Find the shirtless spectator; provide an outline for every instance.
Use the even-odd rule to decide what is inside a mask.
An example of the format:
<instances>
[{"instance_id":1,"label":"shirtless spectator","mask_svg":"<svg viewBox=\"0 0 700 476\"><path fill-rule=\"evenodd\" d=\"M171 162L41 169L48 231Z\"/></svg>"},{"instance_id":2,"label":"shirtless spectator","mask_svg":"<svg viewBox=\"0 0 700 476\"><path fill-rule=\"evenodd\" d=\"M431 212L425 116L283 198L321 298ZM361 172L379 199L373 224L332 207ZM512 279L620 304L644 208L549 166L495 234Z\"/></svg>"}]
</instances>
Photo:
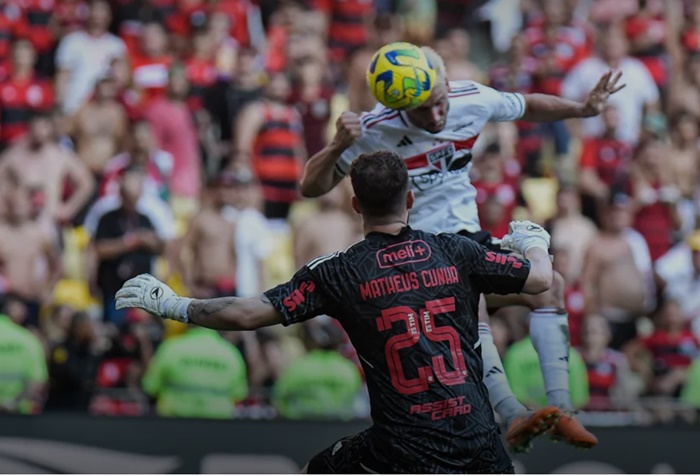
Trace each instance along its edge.
<instances>
[{"instance_id":1,"label":"shirtless spectator","mask_svg":"<svg viewBox=\"0 0 700 476\"><path fill-rule=\"evenodd\" d=\"M344 250L361 239L361 235L354 221L344 212L342 202L344 195L340 188L335 188L318 199L318 211L296 225L294 229L293 239L294 243L294 257L296 266L301 266L316 257ZM333 230L332 234L328 230Z\"/></svg>"},{"instance_id":2,"label":"shirtless spectator","mask_svg":"<svg viewBox=\"0 0 700 476\"><path fill-rule=\"evenodd\" d=\"M368 45L352 55L347 77L348 85L348 92L349 110L358 113L372 110L376 104L376 100L367 86L366 73L370 61L376 50L384 45L401 40L402 30L400 22L397 16L382 13L375 16L372 20L368 29Z\"/></svg>"},{"instance_id":3,"label":"shirtless spectator","mask_svg":"<svg viewBox=\"0 0 700 476\"><path fill-rule=\"evenodd\" d=\"M93 98L82 107L78 111L73 118L71 134L74 138L77 154L99 181L109 160L117 154L124 147L128 127L127 116L123 108L116 98L117 92L115 83L112 77L107 74L97 81Z\"/></svg>"},{"instance_id":4,"label":"shirtless spectator","mask_svg":"<svg viewBox=\"0 0 700 476\"><path fill-rule=\"evenodd\" d=\"M669 88L668 113L672 116L682 111L687 111L696 116L700 117L700 54L695 53L691 56L683 63L683 67L678 70L675 74L671 75Z\"/></svg>"},{"instance_id":5,"label":"shirtless spectator","mask_svg":"<svg viewBox=\"0 0 700 476\"><path fill-rule=\"evenodd\" d=\"M11 292L25 301L27 312L25 326L39 327L39 312L42 304L50 302L53 289L61 275L61 265L55 242L40 223L30 218L30 206L28 193L25 188L19 186L4 190L3 197L6 201L4 218L0 222L0 281L4 293ZM43 272L37 273L42 268Z\"/></svg>"},{"instance_id":6,"label":"shirtless spectator","mask_svg":"<svg viewBox=\"0 0 700 476\"><path fill-rule=\"evenodd\" d=\"M486 75L480 68L468 59L470 55L470 38L468 32L461 28L448 30L436 43L436 50L444 60L447 70L447 78L451 81L471 80L482 83L486 82Z\"/></svg>"},{"instance_id":7,"label":"shirtless spectator","mask_svg":"<svg viewBox=\"0 0 700 476\"><path fill-rule=\"evenodd\" d=\"M111 10L110 3L106 0L92 0L90 4L85 29L71 33L64 37L59 44L56 54L56 65L58 71L56 77L56 94L58 102L62 105L65 112L73 113L88 99L98 78L105 72L114 58L123 57L126 53L126 47L122 40L108 32L111 19Z\"/></svg>"},{"instance_id":8,"label":"shirtless spectator","mask_svg":"<svg viewBox=\"0 0 700 476\"><path fill-rule=\"evenodd\" d=\"M584 262L586 251L597 234L597 228L590 219L582 215L580 199L577 190L570 186L562 186L558 192L556 200L557 206L557 213L550 221L547 227L550 231L552 243L566 245L567 249L570 269L564 274L575 281L579 278Z\"/></svg>"},{"instance_id":9,"label":"shirtless spectator","mask_svg":"<svg viewBox=\"0 0 700 476\"><path fill-rule=\"evenodd\" d=\"M698 150L698 138L700 134L699 121L698 117L686 112L681 112L671 118L671 150L668 157L673 182L680 192L679 211L682 221L682 231L686 234L696 228L696 217L697 213L694 201L698 188L698 181L700 177L700 154Z\"/></svg>"},{"instance_id":10,"label":"shirtless spectator","mask_svg":"<svg viewBox=\"0 0 700 476\"><path fill-rule=\"evenodd\" d=\"M201 172L201 166L198 154L197 132L192 117L192 113L188 108L186 102L189 86L185 69L178 65L172 67L168 75L167 95L154 98L145 109L144 114L151 126L158 147L172 156L173 165L170 183L170 189L173 196L191 200L198 198L200 192Z\"/></svg>"},{"instance_id":11,"label":"shirtless spectator","mask_svg":"<svg viewBox=\"0 0 700 476\"><path fill-rule=\"evenodd\" d=\"M633 226L646 240L653 260L655 261L666 253L673 244L674 232L680 228L681 223L677 205L680 200L680 192L672 180L671 171L667 164L668 147L664 144L657 140L648 140L641 144L637 149L631 168L631 185L633 200L634 222Z\"/></svg>"},{"instance_id":12,"label":"shirtless spectator","mask_svg":"<svg viewBox=\"0 0 700 476\"><path fill-rule=\"evenodd\" d=\"M580 169L579 188L582 196L583 214L599 223L598 211L608 200L611 194L617 191L628 192L629 169L633 151L629 144L617 138L617 131L620 118L618 109L609 105L604 110L602 114L604 129L602 135L589 137L583 141L579 165Z\"/></svg>"},{"instance_id":13,"label":"shirtless spectator","mask_svg":"<svg viewBox=\"0 0 700 476\"><path fill-rule=\"evenodd\" d=\"M184 256L181 272L187 287L193 295L200 299L231 296L236 296L236 269L237 265L236 248L236 223L226 219L222 212L225 205L226 194L224 178L220 176L211 182L207 188L200 210L192 219L187 228L187 232L183 238L181 254L189 255L185 263Z\"/></svg>"},{"instance_id":14,"label":"shirtless spectator","mask_svg":"<svg viewBox=\"0 0 700 476\"><path fill-rule=\"evenodd\" d=\"M119 181L120 207L105 214L100 218L93 240L98 262L97 275L97 284L102 296L104 320L119 326L125 324L126 312L115 308L114 301L115 294L128 279L143 273L152 273L154 258L163 251L163 241L158 238L153 224L147 216L139 212L137 206L139 198L143 192L145 177L144 169L138 165L130 165L121 173Z\"/></svg>"},{"instance_id":15,"label":"shirtless spectator","mask_svg":"<svg viewBox=\"0 0 700 476\"><path fill-rule=\"evenodd\" d=\"M610 345L614 349L619 349L626 343L635 338L637 334L636 319L646 311L647 293L644 277L636 265L634 251L628 238L628 231L632 221L630 198L617 193L613 197L602 215L602 231L592 241L586 254L583 268L582 287L586 301L587 315L601 315L610 323L613 337Z\"/></svg>"},{"instance_id":16,"label":"shirtless spectator","mask_svg":"<svg viewBox=\"0 0 700 476\"><path fill-rule=\"evenodd\" d=\"M0 150L6 149L13 141L19 140L26 132L31 114L36 111L48 111L52 108L54 100L52 85L47 81L38 79L34 72L34 66L36 59L36 53L31 43L27 40L16 40L12 46L12 59L9 65L11 75L0 83Z\"/></svg>"},{"instance_id":17,"label":"shirtless spectator","mask_svg":"<svg viewBox=\"0 0 700 476\"><path fill-rule=\"evenodd\" d=\"M30 122L29 130L26 139L9 148L0 158L0 190L15 176L24 187L43 194L44 203L41 218L46 218L51 222L62 224L69 223L88 201L93 192L94 182L88 169L77 156L58 145L54 140L52 123L48 113L37 113ZM68 199L64 201L64 186L67 182L71 185L72 191Z\"/></svg>"}]
</instances>

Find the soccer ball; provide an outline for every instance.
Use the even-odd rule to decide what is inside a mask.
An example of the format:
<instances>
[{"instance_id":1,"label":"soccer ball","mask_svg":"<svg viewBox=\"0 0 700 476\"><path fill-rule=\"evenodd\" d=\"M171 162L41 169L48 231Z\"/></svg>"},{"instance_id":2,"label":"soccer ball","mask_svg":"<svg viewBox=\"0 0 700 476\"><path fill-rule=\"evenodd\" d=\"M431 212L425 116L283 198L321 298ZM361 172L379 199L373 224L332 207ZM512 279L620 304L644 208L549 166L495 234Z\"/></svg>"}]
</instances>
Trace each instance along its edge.
<instances>
[{"instance_id":1,"label":"soccer ball","mask_svg":"<svg viewBox=\"0 0 700 476\"><path fill-rule=\"evenodd\" d=\"M435 82L435 69L421 48L410 43L404 42L396 42L384 46L375 53L368 67L367 76L368 85L374 96L381 104L392 109L409 109L417 107L427 100L430 95Z\"/></svg>"}]
</instances>

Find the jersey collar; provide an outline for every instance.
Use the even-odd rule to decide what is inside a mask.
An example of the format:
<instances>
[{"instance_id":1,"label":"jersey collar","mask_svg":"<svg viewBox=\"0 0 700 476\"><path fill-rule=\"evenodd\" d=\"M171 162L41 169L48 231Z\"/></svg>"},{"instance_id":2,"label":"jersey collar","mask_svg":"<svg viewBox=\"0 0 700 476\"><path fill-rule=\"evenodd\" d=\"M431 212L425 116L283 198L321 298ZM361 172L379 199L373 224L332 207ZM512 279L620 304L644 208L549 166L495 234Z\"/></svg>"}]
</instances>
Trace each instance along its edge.
<instances>
[{"instance_id":1,"label":"jersey collar","mask_svg":"<svg viewBox=\"0 0 700 476\"><path fill-rule=\"evenodd\" d=\"M410 226L406 225L400 230L398 234L393 234L376 231L373 231L367 234L365 238L368 239L373 238L371 239L399 238L404 236L412 230Z\"/></svg>"}]
</instances>

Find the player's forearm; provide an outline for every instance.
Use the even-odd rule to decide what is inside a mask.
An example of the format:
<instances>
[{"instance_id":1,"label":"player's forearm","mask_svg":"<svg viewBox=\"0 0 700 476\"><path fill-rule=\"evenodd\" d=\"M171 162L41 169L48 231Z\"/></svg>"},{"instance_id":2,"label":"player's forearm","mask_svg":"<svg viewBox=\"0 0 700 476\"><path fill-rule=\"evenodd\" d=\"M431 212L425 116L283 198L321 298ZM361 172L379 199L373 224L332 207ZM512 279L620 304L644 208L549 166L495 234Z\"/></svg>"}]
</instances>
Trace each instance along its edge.
<instances>
[{"instance_id":1,"label":"player's forearm","mask_svg":"<svg viewBox=\"0 0 700 476\"><path fill-rule=\"evenodd\" d=\"M551 286L553 277L552 264L548 253L544 249L537 247L531 247L526 252L524 257L529 261L531 266L529 275L523 288L523 292L527 294L538 294L548 290Z\"/></svg>"},{"instance_id":2,"label":"player's forearm","mask_svg":"<svg viewBox=\"0 0 700 476\"><path fill-rule=\"evenodd\" d=\"M338 181L335 174L335 165L345 149L332 143L323 149L310 158L306 164L300 184L301 194L306 197L313 198L320 196L330 191L336 185Z\"/></svg>"},{"instance_id":3,"label":"player's forearm","mask_svg":"<svg viewBox=\"0 0 700 476\"><path fill-rule=\"evenodd\" d=\"M526 110L521 120L533 122L541 122L558 121L567 119L588 117L596 115L596 111L588 109L586 104L556 96L543 94L525 94Z\"/></svg>"},{"instance_id":4,"label":"player's forearm","mask_svg":"<svg viewBox=\"0 0 700 476\"><path fill-rule=\"evenodd\" d=\"M190 302L187 309L187 317L188 323L212 329L237 331L242 330L252 330L272 324L260 323L259 303L257 299L269 305L269 301L264 294L258 298L245 298L229 297L199 300L195 299Z\"/></svg>"}]
</instances>

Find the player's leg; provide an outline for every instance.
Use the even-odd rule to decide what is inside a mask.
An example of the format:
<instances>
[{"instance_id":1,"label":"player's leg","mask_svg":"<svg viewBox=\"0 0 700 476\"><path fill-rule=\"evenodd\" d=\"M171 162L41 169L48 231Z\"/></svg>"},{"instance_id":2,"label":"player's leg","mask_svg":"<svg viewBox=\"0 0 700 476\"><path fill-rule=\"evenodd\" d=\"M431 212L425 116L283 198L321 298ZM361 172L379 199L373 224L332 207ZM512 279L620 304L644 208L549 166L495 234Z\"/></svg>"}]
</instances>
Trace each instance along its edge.
<instances>
[{"instance_id":1,"label":"player's leg","mask_svg":"<svg viewBox=\"0 0 700 476\"><path fill-rule=\"evenodd\" d=\"M529 330L531 339L538 354L546 391L549 403L569 413L561 418L554 430L554 436L580 447L590 447L597 444L597 438L570 416L573 411L569 388L569 371L568 362L570 345L568 319L564 301L564 281L562 276L555 272L551 288L546 292L536 295L515 294L503 296L491 295L487 296L486 301L489 309L515 305L526 306L531 308Z\"/></svg>"},{"instance_id":2,"label":"player's leg","mask_svg":"<svg viewBox=\"0 0 700 476\"><path fill-rule=\"evenodd\" d=\"M479 305L479 323L478 327L483 365L483 376L484 382L489 392L490 403L503 420L507 429L506 439L510 447L517 452L525 451L529 448L531 440L554 427L561 414L556 407L548 407L534 412L530 411L517 400L509 385L500 356L494 342L492 333L489 324L489 317L486 306L486 301L482 294Z\"/></svg>"}]
</instances>

